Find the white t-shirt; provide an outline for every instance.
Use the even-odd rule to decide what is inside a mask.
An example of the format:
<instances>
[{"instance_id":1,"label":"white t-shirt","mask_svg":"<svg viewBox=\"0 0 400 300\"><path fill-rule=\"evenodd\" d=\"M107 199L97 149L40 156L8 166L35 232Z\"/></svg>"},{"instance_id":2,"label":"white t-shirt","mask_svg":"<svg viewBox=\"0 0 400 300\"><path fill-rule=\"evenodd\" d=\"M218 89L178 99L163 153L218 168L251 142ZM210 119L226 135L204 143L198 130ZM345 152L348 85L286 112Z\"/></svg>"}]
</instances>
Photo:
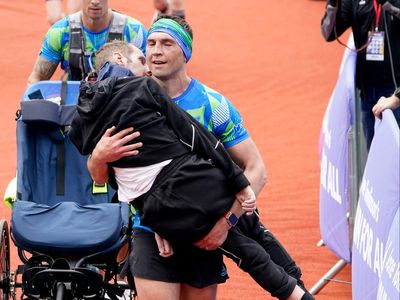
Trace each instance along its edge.
<instances>
[{"instance_id":1,"label":"white t-shirt","mask_svg":"<svg viewBox=\"0 0 400 300\"><path fill-rule=\"evenodd\" d=\"M119 201L129 202L135 199L149 190L153 184L158 174L161 172L162 168L169 164L173 160L172 159L148 166L143 167L127 168L121 168L113 167L115 174L116 181L118 185L118 197Z\"/></svg>"}]
</instances>

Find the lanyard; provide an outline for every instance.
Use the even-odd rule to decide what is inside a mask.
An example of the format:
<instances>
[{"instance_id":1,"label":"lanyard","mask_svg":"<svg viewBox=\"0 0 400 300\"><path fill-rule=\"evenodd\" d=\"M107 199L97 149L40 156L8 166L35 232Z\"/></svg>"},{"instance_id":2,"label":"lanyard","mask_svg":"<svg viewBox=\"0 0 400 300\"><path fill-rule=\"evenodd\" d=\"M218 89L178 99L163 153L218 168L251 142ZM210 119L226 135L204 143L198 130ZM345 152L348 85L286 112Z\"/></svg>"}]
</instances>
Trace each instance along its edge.
<instances>
[{"instance_id":1,"label":"lanyard","mask_svg":"<svg viewBox=\"0 0 400 300\"><path fill-rule=\"evenodd\" d=\"M378 6L377 1L378 0L373 0L373 4L376 17L375 30L376 31L378 31L378 28L381 15L381 10L382 6L380 3Z\"/></svg>"}]
</instances>

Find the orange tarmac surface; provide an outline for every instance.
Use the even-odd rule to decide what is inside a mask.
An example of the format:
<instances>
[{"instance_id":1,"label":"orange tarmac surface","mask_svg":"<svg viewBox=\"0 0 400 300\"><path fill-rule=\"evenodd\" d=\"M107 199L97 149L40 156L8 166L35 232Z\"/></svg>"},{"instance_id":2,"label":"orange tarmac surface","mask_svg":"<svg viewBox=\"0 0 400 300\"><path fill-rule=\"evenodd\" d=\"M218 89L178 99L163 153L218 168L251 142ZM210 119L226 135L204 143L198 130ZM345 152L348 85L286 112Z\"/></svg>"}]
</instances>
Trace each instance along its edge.
<instances>
[{"instance_id":1,"label":"orange tarmac surface","mask_svg":"<svg viewBox=\"0 0 400 300\"><path fill-rule=\"evenodd\" d=\"M260 149L268 171L268 184L257 200L263 223L279 238L302 269L305 284L309 289L329 270L338 259L328 249L315 247L320 238L319 225L319 168L318 145L322 119L331 93L336 81L343 48L336 43L326 43L320 34L320 20L324 11L325 1L307 0L242 1L238 0L186 0L187 18L194 31L194 53L189 65L189 72L194 77L227 96L241 112L248 130ZM26 87L26 81L35 61L48 26L45 16L43 0L0 0L0 84L2 97L0 115L0 147L1 151L0 190L1 196L16 170L15 115L22 94ZM272 299L249 276L227 260L230 277L227 283L220 286L218 296L219 300L242 299ZM109 0L111 7L139 19L148 27L153 13L151 0ZM316 299L351 299L351 285L332 281L317 295ZM346 281L351 281L351 270L348 265L335 279ZM10 210L0 203L0 217L9 220ZM16 266L19 260L12 248L12 266ZM59 79L59 72L54 79Z\"/></svg>"}]
</instances>

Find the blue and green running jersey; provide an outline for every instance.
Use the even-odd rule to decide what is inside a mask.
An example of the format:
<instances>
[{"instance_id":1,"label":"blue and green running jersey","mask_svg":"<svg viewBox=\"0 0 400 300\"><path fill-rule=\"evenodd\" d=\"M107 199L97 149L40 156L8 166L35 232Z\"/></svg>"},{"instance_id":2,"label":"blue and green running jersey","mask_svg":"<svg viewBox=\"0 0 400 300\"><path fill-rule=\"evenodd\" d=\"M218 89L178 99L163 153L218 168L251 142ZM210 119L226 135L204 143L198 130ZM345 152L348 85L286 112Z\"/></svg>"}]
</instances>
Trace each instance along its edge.
<instances>
[{"instance_id":1,"label":"blue and green running jersey","mask_svg":"<svg viewBox=\"0 0 400 300\"><path fill-rule=\"evenodd\" d=\"M226 148L232 147L233 146L248 138L249 134L244 127L242 119L239 113L228 99L219 93L194 79L192 79L188 87L184 93L178 97L172 99L175 103L188 113L204 126L222 142Z\"/></svg>"},{"instance_id":2,"label":"blue and green running jersey","mask_svg":"<svg viewBox=\"0 0 400 300\"><path fill-rule=\"evenodd\" d=\"M70 26L69 17L67 16L54 24L48 31L46 35L40 52L40 56L51 62L57 63L61 63L61 68L64 70L68 70L69 49L69 40ZM139 48L145 53L145 49L147 36L147 31L141 23L132 17L127 16L126 23L123 36L123 40L134 45ZM98 51L101 46L104 45L107 40L109 29L109 27L100 32L91 32L82 25L86 43L85 53L90 53Z\"/></svg>"},{"instance_id":3,"label":"blue and green running jersey","mask_svg":"<svg viewBox=\"0 0 400 300\"><path fill-rule=\"evenodd\" d=\"M227 148L231 147L250 137L243 125L242 119L239 113L228 99L219 93L192 78L192 79L188 87L183 94L178 97L172 99L175 103L197 120L219 139L224 145ZM134 215L133 222L135 228L141 228L145 230L153 232L150 228L140 224L140 215L138 212Z\"/></svg>"}]
</instances>

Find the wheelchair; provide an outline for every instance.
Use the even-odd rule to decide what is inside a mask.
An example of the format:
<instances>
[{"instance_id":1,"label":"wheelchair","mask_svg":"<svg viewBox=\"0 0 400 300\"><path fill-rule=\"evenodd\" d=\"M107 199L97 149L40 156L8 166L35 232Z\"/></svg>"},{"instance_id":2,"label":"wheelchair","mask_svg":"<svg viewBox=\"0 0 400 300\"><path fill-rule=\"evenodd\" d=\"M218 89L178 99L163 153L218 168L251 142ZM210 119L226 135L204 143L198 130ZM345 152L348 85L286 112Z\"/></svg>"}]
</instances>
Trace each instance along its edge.
<instances>
[{"instance_id":1,"label":"wheelchair","mask_svg":"<svg viewBox=\"0 0 400 300\"><path fill-rule=\"evenodd\" d=\"M132 278L128 276L128 283L121 283L118 279L128 255L120 258L122 252L128 253L131 235L130 205L113 200L114 191L109 185L98 185L92 181L86 166L87 157L82 156L68 138L68 129L74 115L79 91L79 82L43 81L30 86L24 93L16 119L17 157L16 197L12 204L12 213L9 229L6 220L0 220L0 300L20 297L22 299L131 299L136 297ZM21 263L13 273L10 269L10 239L15 244Z\"/></svg>"}]
</instances>

